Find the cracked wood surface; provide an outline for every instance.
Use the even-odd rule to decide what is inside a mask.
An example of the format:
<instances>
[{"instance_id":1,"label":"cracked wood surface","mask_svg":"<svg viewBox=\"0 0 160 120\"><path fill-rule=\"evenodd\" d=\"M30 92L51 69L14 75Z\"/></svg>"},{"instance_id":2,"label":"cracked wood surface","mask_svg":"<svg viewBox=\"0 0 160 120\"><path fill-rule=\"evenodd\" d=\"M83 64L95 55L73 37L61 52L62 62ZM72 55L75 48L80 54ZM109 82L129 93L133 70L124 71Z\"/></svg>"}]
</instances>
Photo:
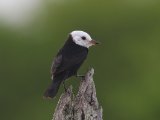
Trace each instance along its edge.
<instances>
[{"instance_id":1,"label":"cracked wood surface","mask_svg":"<svg viewBox=\"0 0 160 120\"><path fill-rule=\"evenodd\" d=\"M92 67L92 69L88 71L83 79L84 80L81 80L78 93L77 94L74 98L74 96L72 92L72 87L69 87L66 92L62 94L60 98L54 113L53 118L52 120L103 120L102 117L102 107L100 106L99 105L96 95L96 90L95 85L93 79L94 70Z\"/></svg>"}]
</instances>

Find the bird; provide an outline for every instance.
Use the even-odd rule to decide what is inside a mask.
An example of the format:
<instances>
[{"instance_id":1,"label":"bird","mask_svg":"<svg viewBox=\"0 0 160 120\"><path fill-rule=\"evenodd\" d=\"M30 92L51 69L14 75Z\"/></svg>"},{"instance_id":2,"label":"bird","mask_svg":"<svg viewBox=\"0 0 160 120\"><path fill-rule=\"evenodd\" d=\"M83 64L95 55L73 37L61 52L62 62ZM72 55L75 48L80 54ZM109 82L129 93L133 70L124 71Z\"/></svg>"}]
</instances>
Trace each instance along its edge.
<instances>
[{"instance_id":1,"label":"bird","mask_svg":"<svg viewBox=\"0 0 160 120\"><path fill-rule=\"evenodd\" d=\"M44 94L44 98L51 98L51 99L55 97L62 82L64 83L64 81L72 76L78 76L77 72L80 67L87 57L89 48L94 45L98 44L100 43L92 39L90 35L86 32L80 30L76 30L69 33L68 39L65 42L63 46L58 52L56 56L53 61L51 68L51 80L52 80L51 84L45 92ZM65 83L64 86L65 88Z\"/></svg>"}]
</instances>

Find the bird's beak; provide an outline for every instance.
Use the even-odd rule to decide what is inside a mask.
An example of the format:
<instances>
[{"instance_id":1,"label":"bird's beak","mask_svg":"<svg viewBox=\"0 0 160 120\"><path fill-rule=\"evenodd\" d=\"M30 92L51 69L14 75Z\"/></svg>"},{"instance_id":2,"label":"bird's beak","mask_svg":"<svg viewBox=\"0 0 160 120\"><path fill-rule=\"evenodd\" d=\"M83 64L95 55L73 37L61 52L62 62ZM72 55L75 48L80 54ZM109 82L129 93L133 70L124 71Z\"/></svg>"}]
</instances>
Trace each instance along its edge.
<instances>
[{"instance_id":1,"label":"bird's beak","mask_svg":"<svg viewBox=\"0 0 160 120\"><path fill-rule=\"evenodd\" d=\"M89 42L93 45L101 44L100 43L100 42L93 40L92 40Z\"/></svg>"}]
</instances>

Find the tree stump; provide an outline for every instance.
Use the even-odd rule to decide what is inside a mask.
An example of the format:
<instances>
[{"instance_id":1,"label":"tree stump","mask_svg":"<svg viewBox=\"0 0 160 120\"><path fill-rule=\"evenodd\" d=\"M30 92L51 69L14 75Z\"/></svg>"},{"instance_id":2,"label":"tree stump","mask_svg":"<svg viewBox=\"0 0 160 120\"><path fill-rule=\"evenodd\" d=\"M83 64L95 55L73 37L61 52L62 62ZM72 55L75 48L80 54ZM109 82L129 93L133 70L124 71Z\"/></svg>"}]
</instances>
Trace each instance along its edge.
<instances>
[{"instance_id":1,"label":"tree stump","mask_svg":"<svg viewBox=\"0 0 160 120\"><path fill-rule=\"evenodd\" d=\"M102 107L100 106L99 105L96 95L96 90L95 85L93 79L94 70L93 68L87 72L85 76L81 81L80 83L79 90L76 96L73 95L72 90L72 86L69 87L66 92L62 94L60 98L54 113L53 118L52 120L103 120L102 117Z\"/></svg>"}]
</instances>

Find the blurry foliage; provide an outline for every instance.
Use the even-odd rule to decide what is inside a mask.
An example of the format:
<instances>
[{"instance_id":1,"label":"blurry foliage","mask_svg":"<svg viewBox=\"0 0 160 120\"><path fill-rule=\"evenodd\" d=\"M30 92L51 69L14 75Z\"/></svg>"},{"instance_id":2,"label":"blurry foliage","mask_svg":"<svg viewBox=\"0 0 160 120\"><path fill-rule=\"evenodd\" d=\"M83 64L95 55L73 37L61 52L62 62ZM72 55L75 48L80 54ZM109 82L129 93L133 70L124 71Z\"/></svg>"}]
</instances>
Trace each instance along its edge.
<instances>
[{"instance_id":1,"label":"blurry foliage","mask_svg":"<svg viewBox=\"0 0 160 120\"><path fill-rule=\"evenodd\" d=\"M136 1L126 0L119 1L115 0L111 1L111 0L106 1L102 0L80 0L75 1L71 0L69 1L54 2L47 5L46 9L42 9L42 16L38 18L31 24L16 30L6 27L1 24L0 33L0 89L0 107L0 119L3 120L29 120L47 120L51 119L54 110L58 99L63 90L62 86L57 96L57 98L52 101L42 99L43 92L46 89L50 82L50 66L54 56L67 38L68 33L74 30L83 30L88 32L96 40L101 41L102 45L91 48L88 58L81 68L79 73L84 73L90 67L95 67L95 75L94 79L96 84L98 98L104 110L104 120L160 120L159 110L160 112L160 59L160 7L159 2L155 0L134 0ZM73 77L67 83L68 86L72 84L76 90L80 81Z\"/></svg>"}]
</instances>

